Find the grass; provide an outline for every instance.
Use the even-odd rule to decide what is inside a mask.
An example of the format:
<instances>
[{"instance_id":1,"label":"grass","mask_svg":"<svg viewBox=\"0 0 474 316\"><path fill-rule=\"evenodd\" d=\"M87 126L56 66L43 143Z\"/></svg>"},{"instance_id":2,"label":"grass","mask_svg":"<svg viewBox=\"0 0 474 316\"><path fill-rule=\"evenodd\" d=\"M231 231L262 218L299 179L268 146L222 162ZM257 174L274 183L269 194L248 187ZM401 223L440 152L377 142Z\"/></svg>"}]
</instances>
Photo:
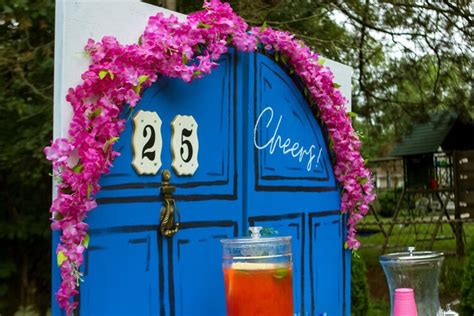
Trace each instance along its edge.
<instances>
[{"instance_id":1,"label":"grass","mask_svg":"<svg viewBox=\"0 0 474 316\"><path fill-rule=\"evenodd\" d=\"M369 285L369 295L370 309L369 316L389 315L390 301L388 287L383 271L379 262L382 246L385 240L384 236L377 225L364 226L362 223L361 228L361 232L371 232L365 236L360 236L360 240L362 245L359 251L361 255L364 259L367 267L367 274ZM445 258L440 278L440 300L442 307L456 299L460 299L460 290L463 276L464 258L459 258L455 256L456 244L452 230L449 224L443 224L440 228L437 236L451 239L436 240L432 250L445 253ZM401 251L405 251L407 246L415 246L417 250L429 250L429 241L419 239L431 239L431 235L434 229L434 224L420 224L416 225L395 225L391 236L387 253ZM474 244L474 223L464 224L465 244L466 252L469 248L468 245ZM370 215L365 218L363 222L372 222L376 219ZM385 230L388 231L389 226L384 226Z\"/></svg>"}]
</instances>

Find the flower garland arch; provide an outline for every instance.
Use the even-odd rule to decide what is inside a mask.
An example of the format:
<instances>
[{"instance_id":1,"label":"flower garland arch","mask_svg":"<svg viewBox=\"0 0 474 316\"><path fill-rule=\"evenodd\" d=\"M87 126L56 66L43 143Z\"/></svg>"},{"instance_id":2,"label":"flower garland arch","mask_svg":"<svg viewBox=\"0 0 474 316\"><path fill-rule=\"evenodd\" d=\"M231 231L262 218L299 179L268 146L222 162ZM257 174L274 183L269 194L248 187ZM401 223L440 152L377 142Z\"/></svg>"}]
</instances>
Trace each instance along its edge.
<instances>
[{"instance_id":1,"label":"flower garland arch","mask_svg":"<svg viewBox=\"0 0 474 316\"><path fill-rule=\"evenodd\" d=\"M319 56L311 51L303 42L295 39L293 35L267 27L249 27L243 19L234 13L229 4L214 0L204 2L203 10L189 15L186 21L181 22L174 16L166 17L160 13L150 18L138 44L122 45L114 37L106 36L99 43L90 39L85 48L91 59L91 63L87 71L82 74L82 83L69 90L66 98L73 108L73 117L69 127L69 137L57 139L44 149L47 159L52 161L53 175L57 181L57 195L50 208L53 215L51 228L62 232L56 252L62 281L56 296L59 305L69 316L78 305L71 300L77 294L81 275L79 269L83 262L83 254L89 242L85 220L89 211L96 207L95 196L100 189L99 180L102 174L108 173L115 157L120 154L112 149L125 127L125 120L118 117L126 103L133 108L140 99L141 92L158 80L158 75L179 78L187 82L203 77L219 64L215 62L231 46L240 51L251 52L259 48L272 52L276 52L304 83L310 97L318 107L322 120L327 127L335 159L334 173L342 188L341 212L348 214L346 248L357 250L360 244L356 237L356 225L368 211L368 205L374 198L371 176L360 153L360 142L344 106L345 100L334 83L331 71L320 63Z\"/></svg>"}]
</instances>

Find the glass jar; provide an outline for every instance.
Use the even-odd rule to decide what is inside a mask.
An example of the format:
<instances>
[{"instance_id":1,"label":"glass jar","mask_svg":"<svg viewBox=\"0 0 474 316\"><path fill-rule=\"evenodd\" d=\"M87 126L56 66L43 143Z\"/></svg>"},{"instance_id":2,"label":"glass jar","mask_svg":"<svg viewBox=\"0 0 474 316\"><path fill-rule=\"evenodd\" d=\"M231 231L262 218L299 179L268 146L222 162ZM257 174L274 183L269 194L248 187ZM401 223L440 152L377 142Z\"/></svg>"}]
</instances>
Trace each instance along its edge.
<instances>
[{"instance_id":1,"label":"glass jar","mask_svg":"<svg viewBox=\"0 0 474 316\"><path fill-rule=\"evenodd\" d=\"M394 293L396 288L412 288L414 292L418 315L423 316L435 316L442 315L442 311L440 307L438 287L439 283L439 277L444 257L443 253L439 253L430 251L415 251L415 247L408 247L408 251L384 255L380 257L380 262L383 268L388 283L392 308L391 315L393 315Z\"/></svg>"},{"instance_id":2,"label":"glass jar","mask_svg":"<svg viewBox=\"0 0 474 316\"><path fill-rule=\"evenodd\" d=\"M265 316L284 315L293 316L292 266L291 237L260 237L261 227L250 227L251 237L247 238L229 239L221 240L223 247L223 267L226 296L227 316L256 315Z\"/></svg>"}]
</instances>

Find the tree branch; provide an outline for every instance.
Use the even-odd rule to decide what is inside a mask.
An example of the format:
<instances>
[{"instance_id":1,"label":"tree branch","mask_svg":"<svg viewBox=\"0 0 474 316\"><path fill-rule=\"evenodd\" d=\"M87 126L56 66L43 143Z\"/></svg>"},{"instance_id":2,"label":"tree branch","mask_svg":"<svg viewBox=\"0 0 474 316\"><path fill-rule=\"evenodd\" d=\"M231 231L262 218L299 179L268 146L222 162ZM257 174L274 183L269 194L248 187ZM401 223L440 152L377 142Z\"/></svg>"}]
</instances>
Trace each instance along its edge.
<instances>
[{"instance_id":1,"label":"tree branch","mask_svg":"<svg viewBox=\"0 0 474 316\"><path fill-rule=\"evenodd\" d=\"M340 11L347 16L347 17L356 22L360 25L373 30L393 36L409 36L416 37L423 36L423 34L415 32L395 32L386 30L361 19L356 15L352 13L341 4L337 3L337 6L336 4L332 4L336 9Z\"/></svg>"},{"instance_id":2,"label":"tree branch","mask_svg":"<svg viewBox=\"0 0 474 316\"><path fill-rule=\"evenodd\" d=\"M49 102L52 102L53 100L54 99L50 96L43 93L33 84L27 79L21 66L19 65L17 65L16 69L15 67L15 72L19 75L23 83L28 87L29 87L32 92L38 96Z\"/></svg>"}]
</instances>

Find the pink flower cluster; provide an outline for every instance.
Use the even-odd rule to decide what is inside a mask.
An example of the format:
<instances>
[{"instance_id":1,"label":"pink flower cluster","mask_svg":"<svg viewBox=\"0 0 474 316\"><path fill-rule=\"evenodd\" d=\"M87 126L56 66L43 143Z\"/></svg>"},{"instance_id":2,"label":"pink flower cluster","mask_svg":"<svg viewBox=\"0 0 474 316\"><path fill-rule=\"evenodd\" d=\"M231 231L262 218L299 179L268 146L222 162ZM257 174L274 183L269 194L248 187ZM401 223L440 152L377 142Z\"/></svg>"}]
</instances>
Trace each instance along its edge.
<instances>
[{"instance_id":1,"label":"pink flower cluster","mask_svg":"<svg viewBox=\"0 0 474 316\"><path fill-rule=\"evenodd\" d=\"M356 238L356 225L368 211L368 205L374 199L372 179L359 152L360 142L345 111L344 98L334 86L332 72L319 63L318 55L311 52L308 47L288 33L267 28L249 28L243 19L234 13L229 4L212 0L204 2L204 10L189 15L185 22L179 22L176 17L166 17L160 14L151 17L138 44L122 45L114 37L105 37L99 42L89 41L85 48L92 61L87 71L82 74L82 83L68 92L67 97L73 108L73 117L69 129L69 137L56 140L44 150L48 160L52 160L54 176L57 180L57 194L50 209L53 215L52 229L61 231L60 243L56 251L61 272L62 283L56 295L59 304L69 316L78 304L71 299L76 295L81 275L79 269L83 262L83 253L88 244L87 225L84 221L89 211L96 207L94 195L100 190L99 181L101 175L108 173L114 159L119 153L113 150L113 143L117 141L126 123L118 117L126 103L133 108L137 103L143 90L157 80L159 75L180 78L187 82L204 76L217 66L216 60L232 46L239 50L247 52L255 51L260 43L265 50L278 52L302 79L318 107L329 132L336 160L334 172L343 189L341 211L348 214L348 225L347 248L356 249L360 246Z\"/></svg>"}]
</instances>

